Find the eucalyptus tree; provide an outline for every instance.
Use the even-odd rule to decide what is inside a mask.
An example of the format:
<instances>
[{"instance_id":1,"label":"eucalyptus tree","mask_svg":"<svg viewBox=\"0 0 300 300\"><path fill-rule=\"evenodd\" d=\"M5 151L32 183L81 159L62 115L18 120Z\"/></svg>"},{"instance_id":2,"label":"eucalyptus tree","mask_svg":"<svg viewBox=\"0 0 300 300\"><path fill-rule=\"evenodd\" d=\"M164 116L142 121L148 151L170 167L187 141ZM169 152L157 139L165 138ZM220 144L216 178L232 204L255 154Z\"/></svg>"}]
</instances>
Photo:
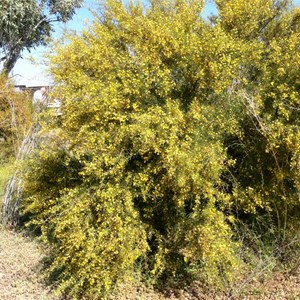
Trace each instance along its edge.
<instances>
[{"instance_id":1,"label":"eucalyptus tree","mask_svg":"<svg viewBox=\"0 0 300 300\"><path fill-rule=\"evenodd\" d=\"M29 50L37 46L47 44L48 38L50 37L54 22L65 22L71 18L75 14L75 9L80 7L82 0L76 0L1 0L0 5L0 59L3 65L2 69L2 73L7 74L12 70L16 62L21 56L23 50Z\"/></svg>"}]
</instances>

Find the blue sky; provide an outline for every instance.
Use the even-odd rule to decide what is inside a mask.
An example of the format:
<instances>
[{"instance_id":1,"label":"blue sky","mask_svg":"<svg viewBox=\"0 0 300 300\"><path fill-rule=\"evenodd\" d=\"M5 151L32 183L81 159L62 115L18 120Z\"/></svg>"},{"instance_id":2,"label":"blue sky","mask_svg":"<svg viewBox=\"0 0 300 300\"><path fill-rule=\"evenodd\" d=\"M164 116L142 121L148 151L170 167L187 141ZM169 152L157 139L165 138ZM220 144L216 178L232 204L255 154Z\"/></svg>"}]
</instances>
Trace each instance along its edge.
<instances>
[{"instance_id":1,"label":"blue sky","mask_svg":"<svg viewBox=\"0 0 300 300\"><path fill-rule=\"evenodd\" d=\"M47 48L43 47L39 47L28 53L24 53L23 58L18 61L13 71L13 75L15 75L15 79L18 84L23 84L27 86L48 85L51 81L51 76L48 75L46 68L43 63L43 56ZM95 8L97 5L97 0L85 0L82 8L78 10L76 14L72 20L63 25L61 24L55 26L55 31L53 35L54 38L58 38L62 36L64 29L69 29L76 30L80 31L89 21L92 17L89 8ZM208 2L203 13L205 15L209 15L216 10L212 2ZM294 0L294 5L300 6L300 0ZM35 59L35 63L32 63L31 57Z\"/></svg>"}]
</instances>

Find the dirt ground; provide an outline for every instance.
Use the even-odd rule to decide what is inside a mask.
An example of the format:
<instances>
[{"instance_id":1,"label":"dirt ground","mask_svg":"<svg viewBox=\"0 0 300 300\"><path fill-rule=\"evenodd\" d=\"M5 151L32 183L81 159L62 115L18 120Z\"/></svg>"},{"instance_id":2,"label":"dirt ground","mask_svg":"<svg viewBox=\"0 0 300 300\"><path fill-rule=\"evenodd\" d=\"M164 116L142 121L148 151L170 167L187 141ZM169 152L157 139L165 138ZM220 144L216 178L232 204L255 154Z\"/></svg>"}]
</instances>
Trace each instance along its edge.
<instances>
[{"instance_id":1,"label":"dirt ground","mask_svg":"<svg viewBox=\"0 0 300 300\"><path fill-rule=\"evenodd\" d=\"M7 230L0 226L0 300L52 300L57 299L43 284L37 274L42 256L41 252L37 244L30 239L25 237L20 234Z\"/></svg>"},{"instance_id":2,"label":"dirt ground","mask_svg":"<svg viewBox=\"0 0 300 300\"><path fill-rule=\"evenodd\" d=\"M57 300L60 298L54 295L41 279L40 271L41 263L43 256L41 248L38 243L23 235L6 229L0 225L0 300ZM165 295L146 288L124 288L122 293L115 297L113 296L109 299L116 300L218 300L223 300L227 299L236 300L256 300L260 299L275 300L300 300L300 274L286 278L280 273L263 282L253 282L246 287L239 295L231 296L210 296L199 286L190 287L188 291L170 291Z\"/></svg>"}]
</instances>

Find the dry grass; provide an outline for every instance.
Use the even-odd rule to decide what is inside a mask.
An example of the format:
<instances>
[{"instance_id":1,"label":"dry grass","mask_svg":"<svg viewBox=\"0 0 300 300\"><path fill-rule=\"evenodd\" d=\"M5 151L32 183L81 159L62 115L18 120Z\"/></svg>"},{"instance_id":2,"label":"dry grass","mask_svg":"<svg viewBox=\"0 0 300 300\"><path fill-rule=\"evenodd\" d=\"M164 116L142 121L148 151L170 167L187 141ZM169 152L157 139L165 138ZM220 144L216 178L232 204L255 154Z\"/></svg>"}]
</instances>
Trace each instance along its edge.
<instances>
[{"instance_id":1,"label":"dry grass","mask_svg":"<svg viewBox=\"0 0 300 300\"><path fill-rule=\"evenodd\" d=\"M20 234L7 230L0 226L0 300L52 300L56 299L47 288L43 284L40 277L36 274L39 274L39 268L42 255L41 251L36 243L29 238L25 237Z\"/></svg>"},{"instance_id":2,"label":"dry grass","mask_svg":"<svg viewBox=\"0 0 300 300\"><path fill-rule=\"evenodd\" d=\"M237 298L232 299L257 300L261 299L268 300L300 300L300 273L294 276L290 276L286 277L282 273L278 272L279 273L273 273L273 276L267 280L260 282L255 282L250 285L245 289L244 293Z\"/></svg>"}]
</instances>

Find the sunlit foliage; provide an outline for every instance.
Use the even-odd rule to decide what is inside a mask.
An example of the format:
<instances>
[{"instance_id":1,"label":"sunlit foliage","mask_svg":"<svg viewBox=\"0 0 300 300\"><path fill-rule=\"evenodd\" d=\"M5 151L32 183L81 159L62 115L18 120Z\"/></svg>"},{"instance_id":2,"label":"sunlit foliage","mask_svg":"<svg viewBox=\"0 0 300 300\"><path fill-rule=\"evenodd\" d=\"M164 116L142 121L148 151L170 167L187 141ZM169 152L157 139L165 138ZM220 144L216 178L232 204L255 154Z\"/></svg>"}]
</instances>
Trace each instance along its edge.
<instances>
[{"instance_id":1,"label":"sunlit foliage","mask_svg":"<svg viewBox=\"0 0 300 300\"><path fill-rule=\"evenodd\" d=\"M53 22L65 22L73 17L76 8L81 6L82 0L27 0L1 0L0 5L0 60L3 65L1 65L1 74L8 75L13 68L18 59L21 58L22 52L26 50L30 51L31 49L41 45L46 45L49 41L53 27Z\"/></svg>"},{"instance_id":2,"label":"sunlit foliage","mask_svg":"<svg viewBox=\"0 0 300 300\"><path fill-rule=\"evenodd\" d=\"M98 19L79 36L71 36L70 44L56 47L57 55L52 58L52 69L58 85L56 92L63 100L61 127L54 138L47 141L28 163L24 197L24 211L52 248L53 258L50 269L61 290L75 297L104 295L120 281L133 277L137 267L153 280L200 280L220 287L222 283L231 284L238 263L236 253L239 244L234 237L236 220L246 221L259 215L268 215L271 225L277 224L279 236L285 236L285 230L299 215L299 166L300 162L299 121L299 19L297 10L293 10L283 1L269 1L265 11L265 1L255 1L254 7L247 1L217 1L220 13L211 23L201 17L203 1L150 1L146 7L136 2L124 6L121 2L108 0L101 8Z\"/></svg>"},{"instance_id":3,"label":"sunlit foliage","mask_svg":"<svg viewBox=\"0 0 300 300\"><path fill-rule=\"evenodd\" d=\"M16 157L20 146L25 135L31 124L32 116L30 98L28 94L23 92L17 92L14 88L13 83L8 81L6 77L0 75L0 150L0 163L6 162L13 157Z\"/></svg>"}]
</instances>

